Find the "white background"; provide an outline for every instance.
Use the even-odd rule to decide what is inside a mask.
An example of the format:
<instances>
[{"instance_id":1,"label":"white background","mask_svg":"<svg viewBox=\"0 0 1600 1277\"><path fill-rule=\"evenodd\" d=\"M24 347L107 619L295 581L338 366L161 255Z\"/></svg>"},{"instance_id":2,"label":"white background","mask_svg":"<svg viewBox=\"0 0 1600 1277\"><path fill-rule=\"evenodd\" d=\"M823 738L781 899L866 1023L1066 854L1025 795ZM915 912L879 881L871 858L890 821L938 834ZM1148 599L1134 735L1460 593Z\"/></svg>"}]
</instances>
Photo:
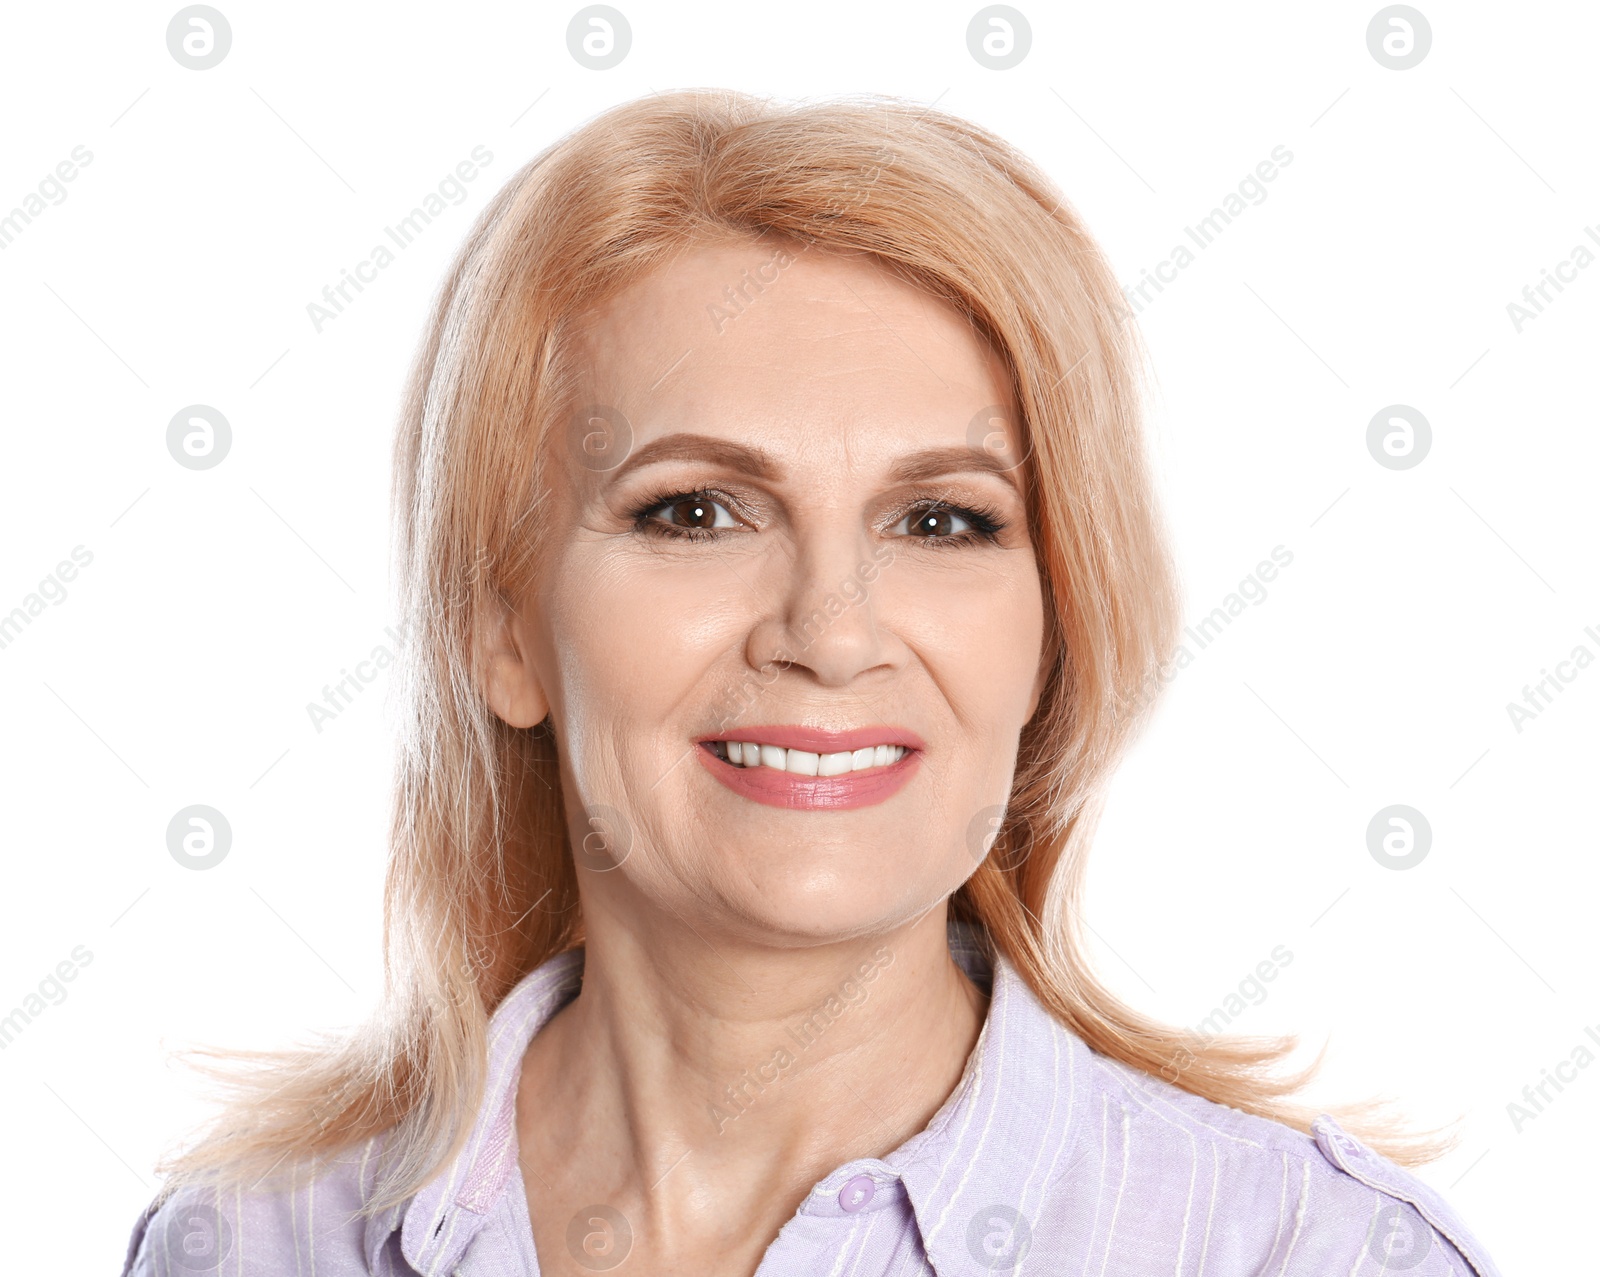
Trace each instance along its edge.
<instances>
[{"instance_id":1,"label":"white background","mask_svg":"<svg viewBox=\"0 0 1600 1277\"><path fill-rule=\"evenodd\" d=\"M389 643L388 453L401 383L445 263L492 191L549 142L614 103L673 87L727 86L788 98L866 91L900 94L991 126L1053 174L1131 284L1281 143L1294 161L1140 316L1161 384L1151 418L1163 492L1195 622L1280 544L1294 561L1175 682L1117 781L1096 853L1090 918L1115 987L1142 1009L1194 1026L1277 944L1294 960L1234 1027L1333 1042L1318 1101L1392 1093L1421 1125L1464 1116L1460 1151L1425 1169L1508 1273L1574 1271L1592 1236L1600 1066L1585 1070L1519 1133L1506 1108L1600 1024L1594 921L1595 665L1519 733L1505 708L1600 625L1594 554L1595 365L1600 265L1584 270L1519 334L1505 308L1600 225L1593 7L1452 5L1420 0L1434 43L1412 70L1379 66L1364 35L1378 4L1024 6L1034 44L1016 69L986 70L966 49L975 4L752 6L621 1L634 46L615 70L581 68L565 44L574 5L328 6L219 0L234 40L220 66L197 73L169 56L164 34L177 5L13 6L0 49L0 215L82 144L94 160L0 255L5 437L0 470L0 613L15 607L79 544L94 561L0 656L6 861L0 1014L81 944L93 961L2 1053L13 1271L115 1272L159 1150L206 1111L166 1050L189 1041L263 1046L358 1021L376 997L390 758L381 682L318 734L304 707L376 646ZM480 143L495 157L467 192L320 334L305 308ZM167 421L191 403L215 405L233 426L233 450L216 470L188 471L166 453ZM166 822L194 802L222 809L235 834L227 861L195 874L167 854ZM1434 836L1425 862L1398 873L1368 855L1367 821L1395 802L1423 811ZM1426 415L1433 449L1411 470L1382 468L1365 448L1368 420L1396 402Z\"/></svg>"}]
</instances>

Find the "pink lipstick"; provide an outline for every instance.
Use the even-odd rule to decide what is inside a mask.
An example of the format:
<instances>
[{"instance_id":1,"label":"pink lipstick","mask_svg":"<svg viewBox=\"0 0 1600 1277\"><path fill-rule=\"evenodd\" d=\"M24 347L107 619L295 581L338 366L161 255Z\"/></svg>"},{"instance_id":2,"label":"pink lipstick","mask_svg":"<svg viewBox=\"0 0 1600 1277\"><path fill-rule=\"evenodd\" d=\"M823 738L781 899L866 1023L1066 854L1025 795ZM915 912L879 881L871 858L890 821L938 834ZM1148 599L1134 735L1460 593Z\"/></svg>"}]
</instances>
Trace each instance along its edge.
<instances>
[{"instance_id":1,"label":"pink lipstick","mask_svg":"<svg viewBox=\"0 0 1600 1277\"><path fill-rule=\"evenodd\" d=\"M912 778L926 747L921 737L903 728L883 726L836 731L792 725L745 725L699 741L696 753L711 775L736 793L766 805L800 810L847 810L881 803L897 792Z\"/></svg>"}]
</instances>

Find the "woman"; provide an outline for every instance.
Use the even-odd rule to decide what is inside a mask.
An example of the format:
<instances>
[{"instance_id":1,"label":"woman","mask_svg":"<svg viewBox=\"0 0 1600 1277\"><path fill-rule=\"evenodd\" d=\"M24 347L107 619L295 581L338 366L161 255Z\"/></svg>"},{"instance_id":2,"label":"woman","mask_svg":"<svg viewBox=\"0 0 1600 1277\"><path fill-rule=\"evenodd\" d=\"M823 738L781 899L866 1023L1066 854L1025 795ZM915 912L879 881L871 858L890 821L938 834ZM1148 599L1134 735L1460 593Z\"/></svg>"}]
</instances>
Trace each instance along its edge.
<instances>
[{"instance_id":1,"label":"woman","mask_svg":"<svg viewBox=\"0 0 1600 1277\"><path fill-rule=\"evenodd\" d=\"M493 199L452 267L413 377L397 452L396 513L408 645L402 687L408 712L387 893L388 995L370 1027L329 1051L264 1056L208 1138L169 1165L168 1193L136 1226L125 1273L696 1273L1339 1273L1491 1274L1494 1267L1443 1202L1395 1162L1285 1098L1305 1080L1271 1075L1290 1043L1205 1040L1161 1028L1110 996L1083 959L1077 911L1095 805L1177 631L1174 580L1142 457L1135 341L1106 261L1047 178L990 133L927 108L878 99L779 108L734 93L662 95L607 112L530 163ZM1394 1158L1416 1160L1425 1146L1373 1137Z\"/></svg>"}]
</instances>

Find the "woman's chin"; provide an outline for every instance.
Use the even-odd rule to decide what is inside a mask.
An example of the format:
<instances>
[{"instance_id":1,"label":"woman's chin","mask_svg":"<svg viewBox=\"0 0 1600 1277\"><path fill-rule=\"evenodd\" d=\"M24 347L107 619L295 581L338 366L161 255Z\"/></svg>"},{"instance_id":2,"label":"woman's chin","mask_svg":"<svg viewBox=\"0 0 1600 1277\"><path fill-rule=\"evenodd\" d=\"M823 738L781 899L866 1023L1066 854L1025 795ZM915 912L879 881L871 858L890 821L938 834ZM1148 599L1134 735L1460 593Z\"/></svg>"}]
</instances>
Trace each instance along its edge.
<instances>
[{"instance_id":1,"label":"woman's chin","mask_svg":"<svg viewBox=\"0 0 1600 1277\"><path fill-rule=\"evenodd\" d=\"M758 890L726 902L737 921L734 925L752 941L788 945L806 946L845 941L888 931L925 914L949 894L932 885L914 897L907 896L905 876L890 881L834 883L823 889Z\"/></svg>"}]
</instances>

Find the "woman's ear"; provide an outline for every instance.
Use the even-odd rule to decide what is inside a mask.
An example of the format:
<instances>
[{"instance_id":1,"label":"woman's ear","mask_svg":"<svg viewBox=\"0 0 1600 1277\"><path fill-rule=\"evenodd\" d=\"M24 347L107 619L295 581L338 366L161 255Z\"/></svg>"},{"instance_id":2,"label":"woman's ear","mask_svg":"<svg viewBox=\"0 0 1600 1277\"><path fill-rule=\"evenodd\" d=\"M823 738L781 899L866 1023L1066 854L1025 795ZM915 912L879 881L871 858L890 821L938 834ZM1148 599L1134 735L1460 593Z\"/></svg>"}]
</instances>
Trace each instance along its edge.
<instances>
[{"instance_id":1,"label":"woman's ear","mask_svg":"<svg viewBox=\"0 0 1600 1277\"><path fill-rule=\"evenodd\" d=\"M542 721L550 711L550 704L532 662L533 647L531 630L516 611L500 600L493 600L480 623L476 639L474 679L480 693L497 716L511 726L519 728L533 727Z\"/></svg>"}]
</instances>

